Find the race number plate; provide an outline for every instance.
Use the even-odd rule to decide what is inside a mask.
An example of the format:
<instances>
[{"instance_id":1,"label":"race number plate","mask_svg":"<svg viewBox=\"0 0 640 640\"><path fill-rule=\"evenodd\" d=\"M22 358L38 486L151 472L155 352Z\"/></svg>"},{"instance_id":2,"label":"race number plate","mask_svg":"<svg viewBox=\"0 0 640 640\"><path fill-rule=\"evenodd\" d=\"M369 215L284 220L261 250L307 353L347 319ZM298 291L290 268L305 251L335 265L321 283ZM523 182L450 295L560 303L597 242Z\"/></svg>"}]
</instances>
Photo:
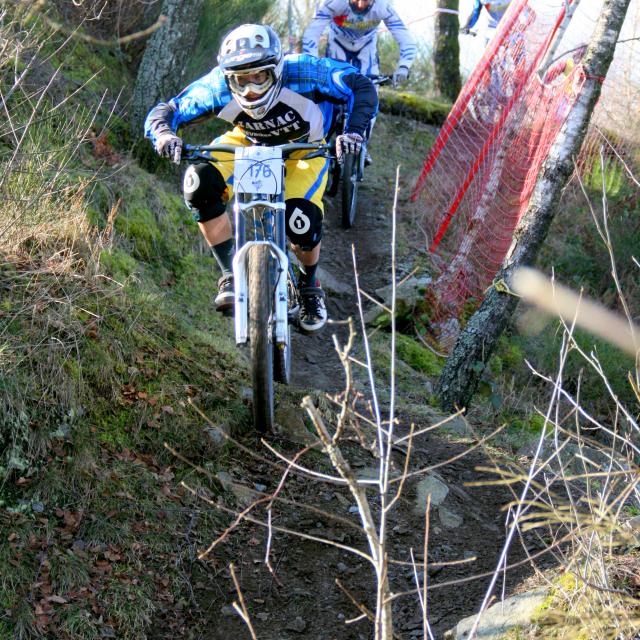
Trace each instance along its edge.
<instances>
[{"instance_id":1,"label":"race number plate","mask_svg":"<svg viewBox=\"0 0 640 640\"><path fill-rule=\"evenodd\" d=\"M260 146L252 147L240 147L235 151L234 183L233 187L236 193L263 194L277 195L282 189L282 151L276 148Z\"/></svg>"}]
</instances>

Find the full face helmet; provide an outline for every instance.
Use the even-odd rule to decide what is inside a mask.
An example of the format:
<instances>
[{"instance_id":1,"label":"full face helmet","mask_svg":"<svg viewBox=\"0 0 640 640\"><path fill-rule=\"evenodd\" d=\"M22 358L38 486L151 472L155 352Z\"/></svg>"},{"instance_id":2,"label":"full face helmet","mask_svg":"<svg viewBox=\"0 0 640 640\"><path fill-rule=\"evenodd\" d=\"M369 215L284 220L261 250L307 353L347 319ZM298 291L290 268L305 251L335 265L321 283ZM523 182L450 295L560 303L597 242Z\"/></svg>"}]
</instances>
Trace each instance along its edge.
<instances>
[{"instance_id":1,"label":"full face helmet","mask_svg":"<svg viewBox=\"0 0 640 640\"><path fill-rule=\"evenodd\" d=\"M275 31L269 26L250 24L245 24L231 31L223 39L218 58L218 62L231 92L243 111L256 120L263 117L274 104L281 90L283 69L284 62L281 43Z\"/></svg>"},{"instance_id":2,"label":"full face helmet","mask_svg":"<svg viewBox=\"0 0 640 640\"><path fill-rule=\"evenodd\" d=\"M375 0L349 0L350 7L353 12L359 15L364 15L370 11L374 4Z\"/></svg>"}]
</instances>

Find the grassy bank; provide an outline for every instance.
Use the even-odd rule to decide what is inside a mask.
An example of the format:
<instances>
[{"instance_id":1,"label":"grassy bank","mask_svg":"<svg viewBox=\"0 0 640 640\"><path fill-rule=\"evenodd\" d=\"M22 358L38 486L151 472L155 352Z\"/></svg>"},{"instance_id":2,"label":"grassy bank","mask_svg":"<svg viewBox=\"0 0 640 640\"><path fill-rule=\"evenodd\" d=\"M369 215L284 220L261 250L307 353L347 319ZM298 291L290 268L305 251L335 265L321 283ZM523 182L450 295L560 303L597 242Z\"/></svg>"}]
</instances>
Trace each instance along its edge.
<instances>
[{"instance_id":1,"label":"grassy bank","mask_svg":"<svg viewBox=\"0 0 640 640\"><path fill-rule=\"evenodd\" d=\"M164 447L166 443L190 459L201 461L215 472L226 454L208 435L194 404L218 421L230 420L239 431L250 424L249 410L240 398L247 365L230 340L230 322L213 314L210 303L216 277L211 258L198 244L196 225L189 218L171 172L164 177L143 172L129 157L125 107L132 78L128 65L110 49L67 38L37 18L3 22L2 35L15 45L2 51L0 71L10 114L0 133L3 202L0 211L0 534L0 638L143 638L159 623L185 639L192 603L185 600L187 575L191 576L192 544L205 543L212 516L176 489L177 482L193 472ZM210 496L219 489L195 481Z\"/></svg>"}]
</instances>

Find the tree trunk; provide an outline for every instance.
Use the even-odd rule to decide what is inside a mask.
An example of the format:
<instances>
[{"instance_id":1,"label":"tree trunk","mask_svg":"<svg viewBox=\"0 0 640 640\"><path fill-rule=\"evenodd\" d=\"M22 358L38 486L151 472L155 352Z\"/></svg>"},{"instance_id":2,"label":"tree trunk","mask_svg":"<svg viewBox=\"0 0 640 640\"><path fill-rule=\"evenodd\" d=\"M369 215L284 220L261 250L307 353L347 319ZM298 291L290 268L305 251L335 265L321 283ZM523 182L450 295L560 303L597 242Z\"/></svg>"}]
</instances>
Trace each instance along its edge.
<instances>
[{"instance_id":1,"label":"tree trunk","mask_svg":"<svg viewBox=\"0 0 640 640\"><path fill-rule=\"evenodd\" d=\"M573 171L573 158L577 155L585 136L591 115L601 91L602 80L606 75L614 55L616 43L630 0L605 0L594 35L583 60L585 77L582 91L550 151L539 176L527 210L516 228L512 245L495 280L509 283L511 275L521 266L533 264L545 240L563 190ZM436 392L444 410L467 407L476 390L486 364L491 356L498 339L511 317L518 301L516 297L495 286L490 289L478 311L472 316L457 341L452 354L446 362Z\"/></svg>"},{"instance_id":2,"label":"tree trunk","mask_svg":"<svg viewBox=\"0 0 640 640\"><path fill-rule=\"evenodd\" d=\"M436 86L440 94L452 102L455 101L461 89L460 62L460 50L458 37L459 31L459 21L457 13L459 4L458 0L437 0L437 8L457 12L451 13L437 11L435 23L435 40L433 57L434 61Z\"/></svg>"},{"instance_id":3,"label":"tree trunk","mask_svg":"<svg viewBox=\"0 0 640 640\"><path fill-rule=\"evenodd\" d=\"M164 0L161 13L166 17L166 23L152 35L147 44L140 64L131 102L130 119L134 139L140 137L144 120L148 111L160 101L170 99L185 83L184 72L189 56L193 49L205 0Z\"/></svg>"}]
</instances>

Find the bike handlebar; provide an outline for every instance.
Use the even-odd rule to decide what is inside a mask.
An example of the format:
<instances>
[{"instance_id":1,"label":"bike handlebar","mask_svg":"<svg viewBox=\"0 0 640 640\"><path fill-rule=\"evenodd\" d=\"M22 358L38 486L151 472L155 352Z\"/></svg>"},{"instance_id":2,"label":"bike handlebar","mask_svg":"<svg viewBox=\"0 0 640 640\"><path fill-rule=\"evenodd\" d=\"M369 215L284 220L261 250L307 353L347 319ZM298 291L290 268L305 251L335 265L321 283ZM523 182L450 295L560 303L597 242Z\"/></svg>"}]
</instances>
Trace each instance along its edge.
<instances>
[{"instance_id":1,"label":"bike handlebar","mask_svg":"<svg viewBox=\"0 0 640 640\"><path fill-rule=\"evenodd\" d=\"M373 84L379 86L387 84L392 83L393 80L391 76L384 75L382 76L378 76L374 78L370 78Z\"/></svg>"},{"instance_id":2,"label":"bike handlebar","mask_svg":"<svg viewBox=\"0 0 640 640\"><path fill-rule=\"evenodd\" d=\"M211 154L216 152L221 153L229 153L234 154L239 147L235 145L223 144L212 144L208 145L185 145L182 158L184 160L199 158L211 159ZM273 145L273 148L278 148L282 150L283 158L287 158L293 152L307 150L313 152L306 155L303 159L309 159L323 155L331 150L331 146L323 143L298 143L295 142L278 145Z\"/></svg>"}]
</instances>

